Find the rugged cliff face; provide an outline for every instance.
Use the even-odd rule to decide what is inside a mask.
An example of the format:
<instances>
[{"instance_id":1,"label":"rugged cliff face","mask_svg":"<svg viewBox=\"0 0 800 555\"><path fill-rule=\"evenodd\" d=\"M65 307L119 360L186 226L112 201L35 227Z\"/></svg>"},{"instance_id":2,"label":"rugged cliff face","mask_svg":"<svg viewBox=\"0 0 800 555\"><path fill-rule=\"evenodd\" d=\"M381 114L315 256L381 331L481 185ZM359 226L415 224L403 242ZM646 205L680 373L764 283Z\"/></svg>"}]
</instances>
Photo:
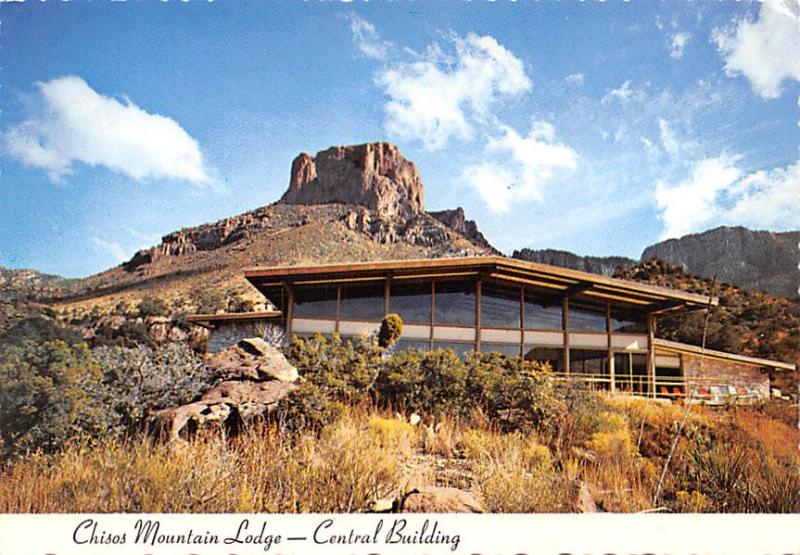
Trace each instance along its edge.
<instances>
[{"instance_id":1,"label":"rugged cliff face","mask_svg":"<svg viewBox=\"0 0 800 555\"><path fill-rule=\"evenodd\" d=\"M678 239L671 239L651 246L643 251L642 260L657 258L679 266L689 273L710 277L716 275L719 281L790 297L796 297L800 279L796 264L800 261L800 253L797 249L800 231L777 233L765 231L754 231L741 227L720 227L703 233L688 235Z\"/></svg>"},{"instance_id":2,"label":"rugged cliff face","mask_svg":"<svg viewBox=\"0 0 800 555\"><path fill-rule=\"evenodd\" d=\"M460 206L455 209L429 212L429 215L462 235L474 244L490 249L494 250L490 244L479 230L475 221L466 219L464 211Z\"/></svg>"},{"instance_id":3,"label":"rugged cliff face","mask_svg":"<svg viewBox=\"0 0 800 555\"><path fill-rule=\"evenodd\" d=\"M615 270L629 268L638 262L630 258L613 256L605 257L579 256L570 252L550 249L536 250L525 248L520 250L515 250L512 257L517 259L563 267L608 276L614 274Z\"/></svg>"},{"instance_id":4,"label":"rugged cliff face","mask_svg":"<svg viewBox=\"0 0 800 555\"><path fill-rule=\"evenodd\" d=\"M285 204L313 204L340 203L361 205L373 210L382 218L407 218L424 211L423 186L415 164L404 158L396 146L388 143L370 143L358 145L333 147L318 153L313 157L305 153L301 154L293 161L289 186L279 202Z\"/></svg>"},{"instance_id":5,"label":"rugged cliff face","mask_svg":"<svg viewBox=\"0 0 800 555\"><path fill-rule=\"evenodd\" d=\"M800 283L800 274L797 270L800 254L796 247L800 241L800 232L782 232L754 231L741 227L721 227L715 229L661 242L645 248L639 261L624 257L601 257L579 256L569 252L547 249L541 250L523 249L515 251L512 256L518 259L555 265L605 275L612 275L617 268L626 269L638 263L653 259L658 259L680 267L687 273L710 278L716 276L718 281L786 297L793 298L797 296Z\"/></svg>"}]
</instances>

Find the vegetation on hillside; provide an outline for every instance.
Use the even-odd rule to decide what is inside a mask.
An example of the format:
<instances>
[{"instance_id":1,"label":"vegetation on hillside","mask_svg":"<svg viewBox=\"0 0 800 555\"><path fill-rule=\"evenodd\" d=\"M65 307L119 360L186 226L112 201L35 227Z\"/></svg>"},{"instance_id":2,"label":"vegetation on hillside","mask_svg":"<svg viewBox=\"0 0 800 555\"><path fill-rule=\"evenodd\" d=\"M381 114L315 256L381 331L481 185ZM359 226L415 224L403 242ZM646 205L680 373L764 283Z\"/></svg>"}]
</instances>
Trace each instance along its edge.
<instances>
[{"instance_id":1,"label":"vegetation on hillside","mask_svg":"<svg viewBox=\"0 0 800 555\"><path fill-rule=\"evenodd\" d=\"M616 277L703 294L712 294L719 298L719 305L712 308L709 320L707 346L713 349L793 363L800 361L800 304L796 300L741 288L725 283L717 283L712 287L713 279L686 274L681 268L656 259L651 259L625 270L617 270ZM692 314L673 317L663 317L659 319L657 336L696 345L701 345L704 316L701 311Z\"/></svg>"}]
</instances>

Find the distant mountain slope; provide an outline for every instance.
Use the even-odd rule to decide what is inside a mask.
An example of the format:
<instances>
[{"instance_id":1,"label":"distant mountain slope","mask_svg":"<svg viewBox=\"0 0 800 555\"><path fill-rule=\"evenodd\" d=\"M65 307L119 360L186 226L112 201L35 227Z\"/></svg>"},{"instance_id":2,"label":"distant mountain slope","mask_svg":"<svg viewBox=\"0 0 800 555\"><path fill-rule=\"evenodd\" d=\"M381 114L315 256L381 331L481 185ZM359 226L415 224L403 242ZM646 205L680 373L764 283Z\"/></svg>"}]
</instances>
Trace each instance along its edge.
<instances>
[{"instance_id":1,"label":"distant mountain slope","mask_svg":"<svg viewBox=\"0 0 800 555\"><path fill-rule=\"evenodd\" d=\"M800 231L778 233L766 231L754 231L741 227L720 227L708 231L658 243L645 249L641 259L657 258L683 267L687 272L709 277L716 275L720 281L788 297L796 297L800 279L797 265L800 260L798 246Z\"/></svg>"},{"instance_id":2,"label":"distant mountain slope","mask_svg":"<svg viewBox=\"0 0 800 555\"><path fill-rule=\"evenodd\" d=\"M558 266L602 275L611 276L617 268L628 268L635 265L638 261L625 257L612 256L606 257L580 256L567 251L548 249L536 250L524 248L513 252L512 257L522 260Z\"/></svg>"},{"instance_id":3,"label":"distant mountain slope","mask_svg":"<svg viewBox=\"0 0 800 555\"><path fill-rule=\"evenodd\" d=\"M681 267L688 273L706 277L718 276L718 281L791 298L796 297L800 279L800 273L797 268L800 257L798 246L800 231L778 233L766 231L754 231L741 227L721 227L705 232L667 240L647 247L639 260L659 259ZM576 255L570 252L547 249L535 250L525 248L512 253L514 258L581 270L609 276L618 268L629 268L637 264L636 260L618 256L598 257Z\"/></svg>"}]
</instances>

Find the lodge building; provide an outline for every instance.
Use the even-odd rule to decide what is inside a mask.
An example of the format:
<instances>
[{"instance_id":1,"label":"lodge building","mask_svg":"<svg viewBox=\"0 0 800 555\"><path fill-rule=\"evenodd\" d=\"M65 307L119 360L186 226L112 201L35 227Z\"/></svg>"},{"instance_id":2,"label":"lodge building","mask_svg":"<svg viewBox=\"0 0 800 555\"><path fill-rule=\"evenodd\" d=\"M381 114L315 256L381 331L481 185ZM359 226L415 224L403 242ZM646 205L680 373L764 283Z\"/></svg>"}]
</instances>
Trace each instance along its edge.
<instances>
[{"instance_id":1,"label":"lodge building","mask_svg":"<svg viewBox=\"0 0 800 555\"><path fill-rule=\"evenodd\" d=\"M405 323L398 348L436 349L449 348L460 354L474 350L549 362L557 378L586 381L594 387L648 397L679 398L690 395L693 400L722 403L732 399L756 399L770 396L769 371L795 371L795 365L710 350L656 338L659 320L717 305L717 298L567 269L501 257L477 257L392 261L295 267L254 268L245 272L245 278L269 300L275 310L240 314L194 315L190 321L210 328L209 351L216 351L235 343L239 338L255 334L265 324L281 325L289 335L339 334L345 338L375 333L386 314L397 313Z\"/></svg>"}]
</instances>

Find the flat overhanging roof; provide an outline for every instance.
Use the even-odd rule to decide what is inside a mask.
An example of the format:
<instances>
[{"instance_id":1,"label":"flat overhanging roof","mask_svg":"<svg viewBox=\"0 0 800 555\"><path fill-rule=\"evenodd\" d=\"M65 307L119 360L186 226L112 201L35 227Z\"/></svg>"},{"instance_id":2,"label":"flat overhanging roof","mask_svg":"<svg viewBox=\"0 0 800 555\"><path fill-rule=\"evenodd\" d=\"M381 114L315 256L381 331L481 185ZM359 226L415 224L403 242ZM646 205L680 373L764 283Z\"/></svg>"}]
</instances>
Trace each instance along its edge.
<instances>
[{"instance_id":1,"label":"flat overhanging roof","mask_svg":"<svg viewBox=\"0 0 800 555\"><path fill-rule=\"evenodd\" d=\"M483 277L513 284L527 285L554 297L565 297L595 304L609 302L626 309L644 313L662 314L691 311L717 305L717 298L668 288L619 279L543 264L495 256L491 257L473 257L399 260L322 265L253 268L245 271L246 280L269 297L295 285L327 284L340 282L365 281L386 279L397 280L430 278L451 279Z\"/></svg>"},{"instance_id":2,"label":"flat overhanging roof","mask_svg":"<svg viewBox=\"0 0 800 555\"><path fill-rule=\"evenodd\" d=\"M257 312L229 313L203 314L198 314L187 316L187 321L208 328L212 328L222 322L233 323L246 321L270 319L276 319L282 316L282 311L259 311Z\"/></svg>"},{"instance_id":3,"label":"flat overhanging roof","mask_svg":"<svg viewBox=\"0 0 800 555\"><path fill-rule=\"evenodd\" d=\"M705 357L722 359L735 362L757 366L768 367L778 370L789 371L793 371L797 370L796 364L775 361L754 357L707 349L701 347L663 339L655 338L654 345L657 352L662 352L685 353Z\"/></svg>"}]
</instances>

